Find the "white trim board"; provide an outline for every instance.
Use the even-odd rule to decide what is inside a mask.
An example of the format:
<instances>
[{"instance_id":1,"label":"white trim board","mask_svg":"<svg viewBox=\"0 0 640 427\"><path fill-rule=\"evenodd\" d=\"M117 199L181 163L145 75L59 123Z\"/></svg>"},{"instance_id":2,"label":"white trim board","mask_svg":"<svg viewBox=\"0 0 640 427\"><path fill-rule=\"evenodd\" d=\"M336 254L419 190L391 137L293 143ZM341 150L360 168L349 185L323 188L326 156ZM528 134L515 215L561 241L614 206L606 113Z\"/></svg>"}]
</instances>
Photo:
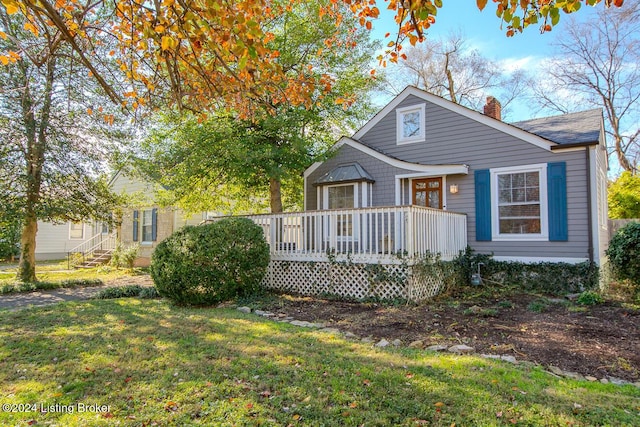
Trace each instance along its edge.
<instances>
[{"instance_id":1,"label":"white trim board","mask_svg":"<svg viewBox=\"0 0 640 427\"><path fill-rule=\"evenodd\" d=\"M397 168L418 173L422 176L438 176L452 174L461 174L468 175L469 166L465 164L431 165L425 165L408 162L392 158L373 149L359 142L347 137L342 137L331 149L336 150L345 145L349 146L389 165ZM319 167L322 163L315 163L306 170L303 174L307 177Z\"/></svg>"},{"instance_id":2,"label":"white trim board","mask_svg":"<svg viewBox=\"0 0 640 427\"><path fill-rule=\"evenodd\" d=\"M582 258L576 257L529 257L507 256L493 256L492 259L496 261L519 262L530 264L538 263L543 262L554 262L561 263L576 264L589 261L587 257Z\"/></svg>"}]
</instances>

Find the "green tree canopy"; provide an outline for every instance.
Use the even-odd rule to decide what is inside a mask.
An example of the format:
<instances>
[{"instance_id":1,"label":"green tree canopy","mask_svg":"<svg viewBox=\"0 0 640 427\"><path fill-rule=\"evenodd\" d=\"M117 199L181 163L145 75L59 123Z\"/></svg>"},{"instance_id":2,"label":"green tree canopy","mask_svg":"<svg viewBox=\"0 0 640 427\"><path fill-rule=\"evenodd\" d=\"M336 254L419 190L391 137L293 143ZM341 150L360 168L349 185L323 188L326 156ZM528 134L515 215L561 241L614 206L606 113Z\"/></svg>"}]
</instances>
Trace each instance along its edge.
<instances>
[{"instance_id":1,"label":"green tree canopy","mask_svg":"<svg viewBox=\"0 0 640 427\"><path fill-rule=\"evenodd\" d=\"M315 101L312 106L301 106L294 103L253 103L248 98L246 107L254 111L250 119L223 108L203 120L201 116L183 118L168 114L143 145L142 168L155 181L163 184L165 200L191 210L218 210L229 212L259 211L267 198L272 212L301 207L300 181L303 170L320 158L339 133L349 132L370 114L368 92L377 83L367 72L375 47L368 39L368 33L354 24L345 26L328 47L326 43L327 37L335 32L335 22L328 14L318 20L319 10L331 0L318 0L294 5L284 14L269 24L269 29L274 38L268 45L279 52L277 64L291 78L312 76L314 81L331 83L330 89L320 88L314 91ZM290 187L282 193L282 183ZM287 90L284 85L277 90Z\"/></svg>"},{"instance_id":2,"label":"green tree canopy","mask_svg":"<svg viewBox=\"0 0 640 427\"><path fill-rule=\"evenodd\" d=\"M640 218L640 176L631 174L633 173L626 171L619 176L617 180L610 184L608 192L609 218L616 219Z\"/></svg>"}]
</instances>

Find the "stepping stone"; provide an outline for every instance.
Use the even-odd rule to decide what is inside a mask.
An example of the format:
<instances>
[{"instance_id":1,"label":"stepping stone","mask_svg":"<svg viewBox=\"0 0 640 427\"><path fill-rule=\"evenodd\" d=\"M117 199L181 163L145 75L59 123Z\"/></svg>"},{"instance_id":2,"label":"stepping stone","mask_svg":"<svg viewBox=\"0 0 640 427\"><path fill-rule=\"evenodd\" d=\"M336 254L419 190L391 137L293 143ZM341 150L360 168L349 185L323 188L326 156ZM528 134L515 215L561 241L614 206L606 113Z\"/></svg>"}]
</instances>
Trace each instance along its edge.
<instances>
[{"instance_id":1,"label":"stepping stone","mask_svg":"<svg viewBox=\"0 0 640 427\"><path fill-rule=\"evenodd\" d=\"M447 347L443 345L433 345L426 348L427 351L442 352L447 350Z\"/></svg>"},{"instance_id":2,"label":"stepping stone","mask_svg":"<svg viewBox=\"0 0 640 427\"><path fill-rule=\"evenodd\" d=\"M249 307L244 306L242 307L238 307L237 310L244 313L251 313L251 308Z\"/></svg>"},{"instance_id":3,"label":"stepping stone","mask_svg":"<svg viewBox=\"0 0 640 427\"><path fill-rule=\"evenodd\" d=\"M455 345L448 348L448 351L452 353L461 354L466 354L474 352L475 350L474 348L463 344L459 344L461 345Z\"/></svg>"}]
</instances>

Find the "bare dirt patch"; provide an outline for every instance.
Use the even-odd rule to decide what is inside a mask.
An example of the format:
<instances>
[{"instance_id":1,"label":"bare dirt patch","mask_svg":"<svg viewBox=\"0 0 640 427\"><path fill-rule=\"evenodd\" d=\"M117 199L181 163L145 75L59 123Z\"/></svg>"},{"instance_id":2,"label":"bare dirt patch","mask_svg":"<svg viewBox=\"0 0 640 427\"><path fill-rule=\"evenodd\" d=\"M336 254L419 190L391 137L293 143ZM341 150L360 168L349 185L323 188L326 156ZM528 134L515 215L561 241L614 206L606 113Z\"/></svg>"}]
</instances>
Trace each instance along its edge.
<instances>
[{"instance_id":1,"label":"bare dirt patch","mask_svg":"<svg viewBox=\"0 0 640 427\"><path fill-rule=\"evenodd\" d=\"M613 377L634 382L640 381L640 311L612 302L586 307L582 307L561 299L544 298L526 294L461 303L452 300L427 303L419 305L389 305L377 303L346 302L320 298L281 296L264 303L261 309L284 314L300 320L323 323L327 326L354 333L360 337L391 340L400 339L405 345L421 339L427 346L436 344L451 345L463 343L475 348L478 353L507 355L546 366L552 365L564 370L600 378Z\"/></svg>"}]
</instances>

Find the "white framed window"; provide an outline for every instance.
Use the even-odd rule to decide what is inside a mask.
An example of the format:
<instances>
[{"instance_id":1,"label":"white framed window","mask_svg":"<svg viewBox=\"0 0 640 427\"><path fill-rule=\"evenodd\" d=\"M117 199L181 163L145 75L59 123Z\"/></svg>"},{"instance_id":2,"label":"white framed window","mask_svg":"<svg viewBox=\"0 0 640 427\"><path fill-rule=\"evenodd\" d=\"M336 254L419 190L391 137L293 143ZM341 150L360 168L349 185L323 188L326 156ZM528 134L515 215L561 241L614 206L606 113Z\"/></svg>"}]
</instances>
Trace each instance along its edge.
<instances>
[{"instance_id":1,"label":"white framed window","mask_svg":"<svg viewBox=\"0 0 640 427\"><path fill-rule=\"evenodd\" d=\"M153 242L153 209L147 209L142 212L141 228L142 232L142 242Z\"/></svg>"},{"instance_id":2,"label":"white framed window","mask_svg":"<svg viewBox=\"0 0 640 427\"><path fill-rule=\"evenodd\" d=\"M425 141L425 104L401 108L396 109L397 135L397 144L404 144Z\"/></svg>"},{"instance_id":3,"label":"white framed window","mask_svg":"<svg viewBox=\"0 0 640 427\"><path fill-rule=\"evenodd\" d=\"M69 225L69 239L72 240L80 240L84 239L84 223L82 222L70 222Z\"/></svg>"},{"instance_id":4,"label":"white framed window","mask_svg":"<svg viewBox=\"0 0 640 427\"><path fill-rule=\"evenodd\" d=\"M547 164L536 164L536 165L491 169L492 227L492 237L494 241L507 240L548 240Z\"/></svg>"},{"instance_id":5,"label":"white framed window","mask_svg":"<svg viewBox=\"0 0 640 427\"><path fill-rule=\"evenodd\" d=\"M357 183L352 183L348 184L340 184L323 186L323 209L351 209L360 207L359 204L358 192L361 185ZM351 213L337 213L329 218L325 226L325 238L329 238L332 233L338 240L350 240L354 238L354 229L358 226L356 217Z\"/></svg>"}]
</instances>

